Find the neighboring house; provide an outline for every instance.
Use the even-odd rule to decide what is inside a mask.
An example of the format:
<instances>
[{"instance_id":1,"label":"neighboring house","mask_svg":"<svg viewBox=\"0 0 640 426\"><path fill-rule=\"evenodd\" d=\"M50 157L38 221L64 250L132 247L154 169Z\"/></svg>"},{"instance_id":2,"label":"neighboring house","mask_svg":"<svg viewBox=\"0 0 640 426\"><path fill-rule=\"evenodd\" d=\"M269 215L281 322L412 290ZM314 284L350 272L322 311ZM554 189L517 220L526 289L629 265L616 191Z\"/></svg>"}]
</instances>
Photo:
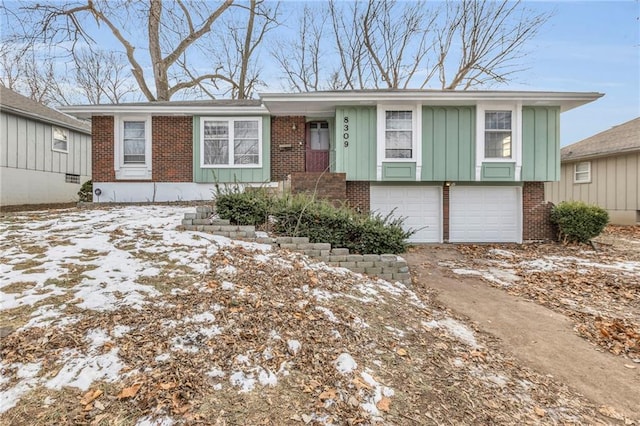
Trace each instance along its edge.
<instances>
[{"instance_id":1,"label":"neighboring house","mask_svg":"<svg viewBox=\"0 0 640 426\"><path fill-rule=\"evenodd\" d=\"M581 141L565 147L561 151L561 174L559 182L550 182L545 185L545 198L554 203L564 201L577 200L597 205L607 210L610 216L610 223L626 225L640 224L640 117L597 134Z\"/></svg>"},{"instance_id":2,"label":"neighboring house","mask_svg":"<svg viewBox=\"0 0 640 426\"><path fill-rule=\"evenodd\" d=\"M476 91L374 90L285 94L264 94L256 101L219 101L165 102L67 107L63 110L82 118L92 118L95 202L156 201L210 199L215 183L270 184L290 180L292 191L316 191L319 196L345 200L357 208L407 217L405 224L418 230L410 240L417 242L507 241L516 242L553 237L544 196L544 182L559 180L559 113L598 99L599 93Z\"/></svg>"},{"instance_id":3,"label":"neighboring house","mask_svg":"<svg viewBox=\"0 0 640 426\"><path fill-rule=\"evenodd\" d=\"M32 204L65 203L73 202L79 200L77 194L82 184L91 178L91 127L85 123L0 86L0 206Z\"/></svg>"}]
</instances>

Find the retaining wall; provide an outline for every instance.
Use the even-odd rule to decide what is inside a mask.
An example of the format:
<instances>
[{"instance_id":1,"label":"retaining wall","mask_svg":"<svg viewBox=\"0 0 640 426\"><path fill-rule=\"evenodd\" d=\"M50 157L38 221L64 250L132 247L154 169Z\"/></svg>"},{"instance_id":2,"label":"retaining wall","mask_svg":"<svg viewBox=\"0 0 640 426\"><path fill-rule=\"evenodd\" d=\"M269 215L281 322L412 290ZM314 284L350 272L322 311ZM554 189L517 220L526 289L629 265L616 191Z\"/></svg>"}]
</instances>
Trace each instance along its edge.
<instances>
[{"instance_id":1,"label":"retaining wall","mask_svg":"<svg viewBox=\"0 0 640 426\"><path fill-rule=\"evenodd\" d=\"M267 244L287 250L299 252L332 266L347 268L354 272L375 276L390 281L399 281L407 285L411 284L411 278L407 262L401 257L394 254L351 254L347 248L332 248L331 243L310 243L308 237L298 237L256 238L255 226L241 226L231 225L228 220L212 219L212 208L208 206L198 206L195 213L186 213L181 225L184 230L207 232L217 235L254 241L263 244Z\"/></svg>"}]
</instances>

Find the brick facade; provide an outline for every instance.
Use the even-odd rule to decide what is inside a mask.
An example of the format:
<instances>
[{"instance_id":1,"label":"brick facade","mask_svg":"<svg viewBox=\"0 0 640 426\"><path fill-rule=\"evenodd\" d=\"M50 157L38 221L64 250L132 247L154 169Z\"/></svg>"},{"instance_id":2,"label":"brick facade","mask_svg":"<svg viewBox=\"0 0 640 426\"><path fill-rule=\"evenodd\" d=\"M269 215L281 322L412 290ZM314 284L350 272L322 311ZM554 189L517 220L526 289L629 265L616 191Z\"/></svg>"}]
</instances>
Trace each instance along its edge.
<instances>
[{"instance_id":1,"label":"brick facade","mask_svg":"<svg viewBox=\"0 0 640 426\"><path fill-rule=\"evenodd\" d=\"M370 211L370 181L346 181L346 199L351 207L357 210L365 213Z\"/></svg>"},{"instance_id":2,"label":"brick facade","mask_svg":"<svg viewBox=\"0 0 640 426\"><path fill-rule=\"evenodd\" d=\"M449 241L449 233L450 213L449 215L450 186L444 185L442 188L442 215L443 221L442 225L443 227L443 241Z\"/></svg>"},{"instance_id":3,"label":"brick facade","mask_svg":"<svg viewBox=\"0 0 640 426\"><path fill-rule=\"evenodd\" d=\"M157 182L193 182L193 119L189 116L153 116L152 121L152 181Z\"/></svg>"},{"instance_id":4,"label":"brick facade","mask_svg":"<svg viewBox=\"0 0 640 426\"><path fill-rule=\"evenodd\" d=\"M291 174L291 191L293 194L305 192L310 193L315 193L317 198L322 198L334 201L338 203L347 201L346 188L346 173L321 173L323 172L313 173L299 172Z\"/></svg>"},{"instance_id":5,"label":"brick facade","mask_svg":"<svg viewBox=\"0 0 640 426\"><path fill-rule=\"evenodd\" d=\"M297 116L275 117L271 117L271 181L283 181L290 173L305 172L305 146L306 124L304 116Z\"/></svg>"},{"instance_id":6,"label":"brick facade","mask_svg":"<svg viewBox=\"0 0 640 426\"><path fill-rule=\"evenodd\" d=\"M92 180L95 182L111 182L115 181L114 159L114 116L93 116L91 121L92 129Z\"/></svg>"},{"instance_id":7,"label":"brick facade","mask_svg":"<svg viewBox=\"0 0 640 426\"><path fill-rule=\"evenodd\" d=\"M556 237L556 231L550 220L550 214L553 203L545 202L544 191L544 182L525 182L523 188L522 196L523 200L523 241L540 240L554 240Z\"/></svg>"}]
</instances>

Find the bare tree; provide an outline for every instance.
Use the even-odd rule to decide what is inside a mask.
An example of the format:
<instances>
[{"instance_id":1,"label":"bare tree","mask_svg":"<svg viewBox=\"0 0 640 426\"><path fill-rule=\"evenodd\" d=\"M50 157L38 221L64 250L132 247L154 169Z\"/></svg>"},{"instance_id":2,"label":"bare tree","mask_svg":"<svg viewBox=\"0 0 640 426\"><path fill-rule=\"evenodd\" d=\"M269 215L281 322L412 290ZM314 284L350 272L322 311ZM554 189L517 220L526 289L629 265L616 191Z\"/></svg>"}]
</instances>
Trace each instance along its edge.
<instances>
[{"instance_id":1,"label":"bare tree","mask_svg":"<svg viewBox=\"0 0 640 426\"><path fill-rule=\"evenodd\" d=\"M86 49L75 53L74 58L75 69L73 75L75 79L74 85L80 92L82 97L92 104L111 103L120 103L128 96L137 92L137 87L128 69L126 59L116 52L101 50L90 50Z\"/></svg>"},{"instance_id":2,"label":"bare tree","mask_svg":"<svg viewBox=\"0 0 640 426\"><path fill-rule=\"evenodd\" d=\"M274 54L290 86L298 90L316 90L320 88L343 89L432 87L437 86L442 89L467 89L509 81L516 73L522 70L526 47L551 15L543 13L537 14L525 9L521 1L462 0L433 6L424 2L397 2L393 0L369 0L365 2L343 3L329 2L325 14L330 17L329 36L324 36L321 43L298 43L295 49L287 50L281 46ZM322 37L309 25L306 8L300 26L300 40L306 40L310 36ZM321 70L311 65L333 57L333 68L325 76L317 75ZM302 72L310 69L317 73ZM326 33L327 28L323 25L321 29Z\"/></svg>"},{"instance_id":3,"label":"bare tree","mask_svg":"<svg viewBox=\"0 0 640 426\"><path fill-rule=\"evenodd\" d=\"M168 2L153 0L135 2L127 0L80 0L63 3L27 4L21 8L20 19L26 31L20 36L28 39L30 43L41 43L47 45L66 43L72 54L88 45L95 45L95 38L108 34L123 50L139 89L149 101L168 100L179 91L196 87L205 83L228 79L227 75L201 70L189 61L189 55L197 44L210 42L212 26L232 4L234 0L225 0L216 7L210 7L210 3L193 2L188 0L176 0ZM151 76L144 74L147 66L151 67Z\"/></svg>"}]
</instances>

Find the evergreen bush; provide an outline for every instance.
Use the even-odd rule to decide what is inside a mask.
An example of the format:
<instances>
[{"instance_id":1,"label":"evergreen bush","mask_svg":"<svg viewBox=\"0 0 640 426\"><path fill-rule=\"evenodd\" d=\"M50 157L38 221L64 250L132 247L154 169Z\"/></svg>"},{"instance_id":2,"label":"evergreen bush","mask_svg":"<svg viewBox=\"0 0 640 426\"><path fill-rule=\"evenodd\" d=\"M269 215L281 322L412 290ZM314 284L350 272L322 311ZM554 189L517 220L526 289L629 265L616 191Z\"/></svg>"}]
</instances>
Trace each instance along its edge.
<instances>
[{"instance_id":1,"label":"evergreen bush","mask_svg":"<svg viewBox=\"0 0 640 426\"><path fill-rule=\"evenodd\" d=\"M571 201L569 202L562 202L552 208L551 215L551 220L558 228L560 241L569 242L576 242L587 243L593 238L597 236L603 231L609 220L608 212L602 208L594 205L588 205L579 201Z\"/></svg>"},{"instance_id":2,"label":"evergreen bush","mask_svg":"<svg viewBox=\"0 0 640 426\"><path fill-rule=\"evenodd\" d=\"M81 187L77 194L80 202L92 202L93 198L93 191L92 180L87 180L89 181L84 182Z\"/></svg>"}]
</instances>

